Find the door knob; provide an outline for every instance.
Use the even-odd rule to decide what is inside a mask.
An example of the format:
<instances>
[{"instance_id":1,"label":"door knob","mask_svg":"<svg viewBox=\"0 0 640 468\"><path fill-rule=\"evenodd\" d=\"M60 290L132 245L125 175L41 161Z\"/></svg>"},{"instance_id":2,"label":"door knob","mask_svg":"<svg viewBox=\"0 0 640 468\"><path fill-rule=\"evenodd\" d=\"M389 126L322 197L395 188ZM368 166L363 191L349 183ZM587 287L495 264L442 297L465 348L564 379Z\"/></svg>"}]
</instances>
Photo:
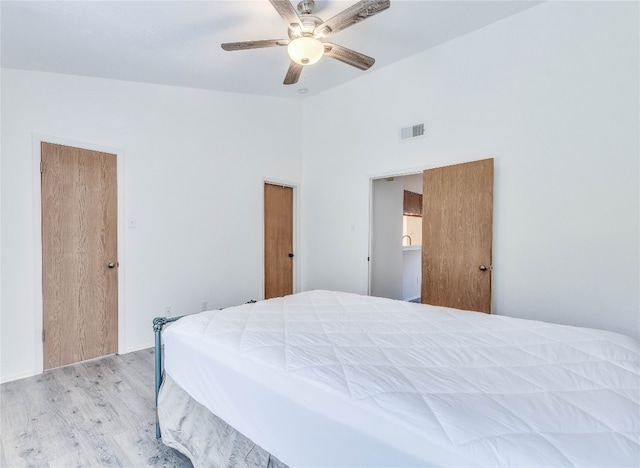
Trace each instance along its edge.
<instances>
[{"instance_id":1,"label":"door knob","mask_svg":"<svg viewBox=\"0 0 640 468\"><path fill-rule=\"evenodd\" d=\"M486 271L488 269L487 266L483 265L480 265L479 267L480 271Z\"/></svg>"},{"instance_id":2,"label":"door knob","mask_svg":"<svg viewBox=\"0 0 640 468\"><path fill-rule=\"evenodd\" d=\"M116 265L116 263L114 262L109 262L107 265L108 268L114 268Z\"/></svg>"},{"instance_id":3,"label":"door knob","mask_svg":"<svg viewBox=\"0 0 640 468\"><path fill-rule=\"evenodd\" d=\"M288 255L291 259L292 257L293 259L294 255L293 253L289 253Z\"/></svg>"}]
</instances>

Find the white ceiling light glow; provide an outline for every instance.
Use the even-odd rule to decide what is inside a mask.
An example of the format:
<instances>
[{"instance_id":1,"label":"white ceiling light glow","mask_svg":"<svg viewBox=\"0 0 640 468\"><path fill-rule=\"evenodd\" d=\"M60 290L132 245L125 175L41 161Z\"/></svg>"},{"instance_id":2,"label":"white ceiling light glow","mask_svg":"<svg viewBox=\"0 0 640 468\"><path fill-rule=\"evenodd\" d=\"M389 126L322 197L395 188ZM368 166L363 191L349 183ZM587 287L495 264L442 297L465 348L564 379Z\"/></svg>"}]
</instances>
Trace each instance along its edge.
<instances>
[{"instance_id":1,"label":"white ceiling light glow","mask_svg":"<svg viewBox=\"0 0 640 468\"><path fill-rule=\"evenodd\" d=\"M301 65L310 65L318 62L324 53L324 46L322 42L312 37L303 36L290 41L287 47L288 54L292 61Z\"/></svg>"}]
</instances>

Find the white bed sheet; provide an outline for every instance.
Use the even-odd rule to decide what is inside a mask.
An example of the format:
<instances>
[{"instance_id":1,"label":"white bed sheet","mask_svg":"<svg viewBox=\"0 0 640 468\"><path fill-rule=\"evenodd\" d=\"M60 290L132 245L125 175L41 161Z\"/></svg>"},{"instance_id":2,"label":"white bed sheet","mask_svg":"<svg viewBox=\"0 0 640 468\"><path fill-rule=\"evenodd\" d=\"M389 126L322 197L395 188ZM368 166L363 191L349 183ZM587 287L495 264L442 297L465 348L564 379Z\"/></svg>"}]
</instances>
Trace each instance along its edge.
<instances>
[{"instance_id":1,"label":"white bed sheet","mask_svg":"<svg viewBox=\"0 0 640 468\"><path fill-rule=\"evenodd\" d=\"M168 327L164 333L166 372L198 402L291 467L314 466L638 466L640 458L640 371L638 342L626 336L600 331L422 305L331 291L314 291L186 317Z\"/></svg>"}]
</instances>

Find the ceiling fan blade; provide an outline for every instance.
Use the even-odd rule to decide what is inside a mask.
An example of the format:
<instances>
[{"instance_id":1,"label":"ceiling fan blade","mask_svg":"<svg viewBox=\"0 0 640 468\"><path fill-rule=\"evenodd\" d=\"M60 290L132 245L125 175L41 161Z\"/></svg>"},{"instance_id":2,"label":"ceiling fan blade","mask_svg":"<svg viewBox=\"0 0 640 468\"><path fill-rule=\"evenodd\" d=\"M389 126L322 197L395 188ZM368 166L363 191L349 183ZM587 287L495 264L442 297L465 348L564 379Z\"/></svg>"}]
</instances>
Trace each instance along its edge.
<instances>
[{"instance_id":1,"label":"ceiling fan blade","mask_svg":"<svg viewBox=\"0 0 640 468\"><path fill-rule=\"evenodd\" d=\"M297 83L303 69L303 65L298 64L295 62L291 61L290 65L287 71L284 81L284 85L289 85Z\"/></svg>"},{"instance_id":2,"label":"ceiling fan blade","mask_svg":"<svg viewBox=\"0 0 640 468\"><path fill-rule=\"evenodd\" d=\"M324 55L331 57L342 62L353 66L362 70L367 70L375 63L375 59L371 57L341 46L329 43L324 43Z\"/></svg>"},{"instance_id":3,"label":"ceiling fan blade","mask_svg":"<svg viewBox=\"0 0 640 468\"><path fill-rule=\"evenodd\" d=\"M269 0L272 5L283 19L284 19L288 26L296 25L300 26L301 25L299 17L289 0Z\"/></svg>"},{"instance_id":4,"label":"ceiling fan blade","mask_svg":"<svg viewBox=\"0 0 640 468\"><path fill-rule=\"evenodd\" d=\"M289 41L284 39L280 40L269 40L247 41L240 42L226 43L221 44L222 48L227 51L231 51L253 49L287 45Z\"/></svg>"},{"instance_id":5,"label":"ceiling fan blade","mask_svg":"<svg viewBox=\"0 0 640 468\"><path fill-rule=\"evenodd\" d=\"M326 37L331 34L338 32L356 23L366 19L390 7L390 0L361 0L361 1L337 14L315 28L315 37Z\"/></svg>"}]
</instances>

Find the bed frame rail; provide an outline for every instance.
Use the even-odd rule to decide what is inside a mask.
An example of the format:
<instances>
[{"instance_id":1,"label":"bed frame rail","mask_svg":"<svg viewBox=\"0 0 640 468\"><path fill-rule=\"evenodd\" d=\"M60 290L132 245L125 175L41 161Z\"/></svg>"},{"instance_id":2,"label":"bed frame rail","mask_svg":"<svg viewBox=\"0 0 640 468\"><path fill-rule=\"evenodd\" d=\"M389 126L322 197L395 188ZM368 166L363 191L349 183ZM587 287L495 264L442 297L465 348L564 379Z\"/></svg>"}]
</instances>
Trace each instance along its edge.
<instances>
[{"instance_id":1,"label":"bed frame rail","mask_svg":"<svg viewBox=\"0 0 640 468\"><path fill-rule=\"evenodd\" d=\"M162 383L163 375L162 333L164 326L183 317L182 315L177 317L157 317L153 319L153 330L155 334L155 393L156 415L156 437L157 439L161 438L160 426L157 412L159 391Z\"/></svg>"},{"instance_id":2,"label":"bed frame rail","mask_svg":"<svg viewBox=\"0 0 640 468\"><path fill-rule=\"evenodd\" d=\"M164 370L163 365L162 342L162 333L164 326L178 320L186 315L174 317L157 317L153 319L153 330L155 334L155 393L156 415L156 438L161 438L160 426L157 412L158 404L158 398L159 392L162 382ZM245 304L251 304L258 301L251 299Z\"/></svg>"}]
</instances>

